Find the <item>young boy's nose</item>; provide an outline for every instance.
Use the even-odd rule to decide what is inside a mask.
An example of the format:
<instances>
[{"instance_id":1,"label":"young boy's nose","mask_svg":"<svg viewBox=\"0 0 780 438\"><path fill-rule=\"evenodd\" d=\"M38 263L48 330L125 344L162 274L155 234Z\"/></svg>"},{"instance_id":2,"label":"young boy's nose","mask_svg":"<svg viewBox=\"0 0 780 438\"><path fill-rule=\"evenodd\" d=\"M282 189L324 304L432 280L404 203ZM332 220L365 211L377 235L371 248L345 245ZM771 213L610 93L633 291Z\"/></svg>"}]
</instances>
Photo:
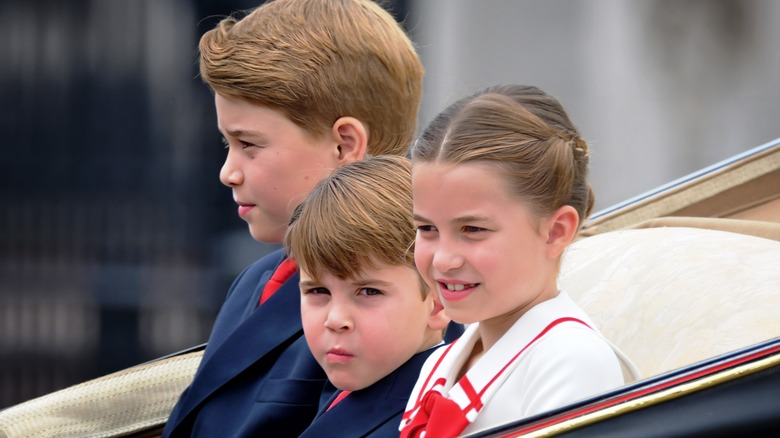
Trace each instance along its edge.
<instances>
[{"instance_id":1,"label":"young boy's nose","mask_svg":"<svg viewBox=\"0 0 780 438\"><path fill-rule=\"evenodd\" d=\"M351 330L353 327L353 323L348 311L341 306L335 305L329 308L325 324L326 328L333 331L340 332Z\"/></svg>"}]
</instances>

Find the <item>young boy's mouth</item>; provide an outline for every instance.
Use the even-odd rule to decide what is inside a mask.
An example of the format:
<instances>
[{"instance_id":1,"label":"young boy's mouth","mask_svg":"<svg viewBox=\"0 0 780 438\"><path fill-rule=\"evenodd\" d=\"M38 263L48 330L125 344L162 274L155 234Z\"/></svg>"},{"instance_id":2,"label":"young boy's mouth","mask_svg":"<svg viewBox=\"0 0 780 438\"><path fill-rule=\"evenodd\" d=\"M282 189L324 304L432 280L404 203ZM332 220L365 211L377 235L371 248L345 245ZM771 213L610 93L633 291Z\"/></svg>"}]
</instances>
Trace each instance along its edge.
<instances>
[{"instance_id":1,"label":"young boy's mouth","mask_svg":"<svg viewBox=\"0 0 780 438\"><path fill-rule=\"evenodd\" d=\"M329 350L326 354L326 361L333 363L348 363L355 357L350 353L344 349L334 348Z\"/></svg>"}]
</instances>

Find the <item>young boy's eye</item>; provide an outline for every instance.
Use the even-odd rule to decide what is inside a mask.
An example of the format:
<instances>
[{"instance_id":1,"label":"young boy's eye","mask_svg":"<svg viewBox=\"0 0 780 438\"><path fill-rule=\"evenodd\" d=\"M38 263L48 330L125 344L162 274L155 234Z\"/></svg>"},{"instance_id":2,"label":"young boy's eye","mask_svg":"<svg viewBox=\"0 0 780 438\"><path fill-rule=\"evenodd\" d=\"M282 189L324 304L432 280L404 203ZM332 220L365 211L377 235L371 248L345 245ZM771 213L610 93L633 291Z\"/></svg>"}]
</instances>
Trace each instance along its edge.
<instances>
[{"instance_id":1,"label":"young boy's eye","mask_svg":"<svg viewBox=\"0 0 780 438\"><path fill-rule=\"evenodd\" d=\"M366 288L362 288L358 291L359 295L368 296L372 296L381 295L384 293L380 290L375 288L365 287Z\"/></svg>"},{"instance_id":2,"label":"young boy's eye","mask_svg":"<svg viewBox=\"0 0 780 438\"><path fill-rule=\"evenodd\" d=\"M486 229L480 227L472 226L464 226L461 230L465 233L477 233L487 231Z\"/></svg>"},{"instance_id":3,"label":"young boy's eye","mask_svg":"<svg viewBox=\"0 0 780 438\"><path fill-rule=\"evenodd\" d=\"M328 289L320 287L315 287L317 288L312 288L306 289L304 293L308 295L330 295L330 293Z\"/></svg>"}]
</instances>

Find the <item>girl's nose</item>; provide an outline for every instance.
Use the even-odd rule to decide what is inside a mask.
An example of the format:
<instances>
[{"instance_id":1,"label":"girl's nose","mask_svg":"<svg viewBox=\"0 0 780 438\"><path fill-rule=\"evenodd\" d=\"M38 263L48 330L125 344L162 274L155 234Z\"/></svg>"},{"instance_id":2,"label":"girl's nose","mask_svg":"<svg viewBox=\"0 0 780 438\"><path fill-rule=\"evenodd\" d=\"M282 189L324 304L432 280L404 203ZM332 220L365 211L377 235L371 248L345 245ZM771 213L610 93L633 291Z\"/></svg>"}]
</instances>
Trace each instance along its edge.
<instances>
[{"instance_id":1,"label":"girl's nose","mask_svg":"<svg viewBox=\"0 0 780 438\"><path fill-rule=\"evenodd\" d=\"M432 263L433 267L439 272L443 273L460 268L464 265L464 259L457 250L449 245L439 245L434 252Z\"/></svg>"}]
</instances>

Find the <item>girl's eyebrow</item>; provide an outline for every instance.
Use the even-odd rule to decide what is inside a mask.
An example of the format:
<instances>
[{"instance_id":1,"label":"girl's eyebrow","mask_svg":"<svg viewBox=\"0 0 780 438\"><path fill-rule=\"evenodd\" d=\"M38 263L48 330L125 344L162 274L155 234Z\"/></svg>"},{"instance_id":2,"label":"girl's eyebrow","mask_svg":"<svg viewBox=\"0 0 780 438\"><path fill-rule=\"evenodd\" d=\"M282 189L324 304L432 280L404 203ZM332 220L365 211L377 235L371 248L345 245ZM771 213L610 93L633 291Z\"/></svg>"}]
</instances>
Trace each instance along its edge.
<instances>
[{"instance_id":1,"label":"girl's eyebrow","mask_svg":"<svg viewBox=\"0 0 780 438\"><path fill-rule=\"evenodd\" d=\"M224 132L224 134L229 136L238 138L239 137L248 137L257 138L262 140L266 140L266 135L260 132L256 131L247 130L241 129L229 129Z\"/></svg>"},{"instance_id":2,"label":"girl's eyebrow","mask_svg":"<svg viewBox=\"0 0 780 438\"><path fill-rule=\"evenodd\" d=\"M466 215L459 217L455 218L452 222L459 223L480 222L484 222L491 221L489 217L477 215ZM431 221L417 213L413 213L413 220L421 222L429 222Z\"/></svg>"},{"instance_id":3,"label":"girl's eyebrow","mask_svg":"<svg viewBox=\"0 0 780 438\"><path fill-rule=\"evenodd\" d=\"M473 215L465 215L467 216L463 216L456 218L455 218L453 222L460 223L483 222L489 221L490 219L489 218L485 216Z\"/></svg>"}]
</instances>

